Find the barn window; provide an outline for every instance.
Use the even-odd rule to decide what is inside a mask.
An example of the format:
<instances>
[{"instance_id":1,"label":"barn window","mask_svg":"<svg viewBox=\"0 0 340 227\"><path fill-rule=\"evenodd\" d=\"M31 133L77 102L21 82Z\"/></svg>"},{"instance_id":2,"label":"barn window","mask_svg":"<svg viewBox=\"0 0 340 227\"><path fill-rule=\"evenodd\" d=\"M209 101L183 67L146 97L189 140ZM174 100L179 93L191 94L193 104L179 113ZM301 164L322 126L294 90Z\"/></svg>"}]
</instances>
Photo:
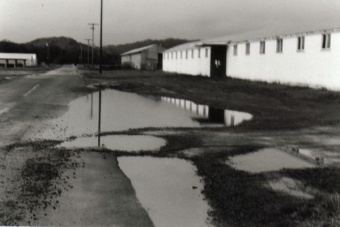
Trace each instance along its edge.
<instances>
[{"instance_id":1,"label":"barn window","mask_svg":"<svg viewBox=\"0 0 340 227\"><path fill-rule=\"evenodd\" d=\"M201 51L199 47L198 49L198 58L200 58L200 51Z\"/></svg>"},{"instance_id":2,"label":"barn window","mask_svg":"<svg viewBox=\"0 0 340 227\"><path fill-rule=\"evenodd\" d=\"M188 50L186 50L186 59L188 59Z\"/></svg>"},{"instance_id":3,"label":"barn window","mask_svg":"<svg viewBox=\"0 0 340 227\"><path fill-rule=\"evenodd\" d=\"M330 49L331 43L331 35L329 34L323 34L322 37L322 49Z\"/></svg>"},{"instance_id":4,"label":"barn window","mask_svg":"<svg viewBox=\"0 0 340 227\"><path fill-rule=\"evenodd\" d=\"M180 51L180 59L182 59L182 51Z\"/></svg>"},{"instance_id":5,"label":"barn window","mask_svg":"<svg viewBox=\"0 0 340 227\"><path fill-rule=\"evenodd\" d=\"M282 53L283 51L283 39L279 38L277 39L276 52L278 53Z\"/></svg>"},{"instance_id":6,"label":"barn window","mask_svg":"<svg viewBox=\"0 0 340 227\"><path fill-rule=\"evenodd\" d=\"M208 57L208 48L205 48L205 57Z\"/></svg>"},{"instance_id":7,"label":"barn window","mask_svg":"<svg viewBox=\"0 0 340 227\"><path fill-rule=\"evenodd\" d=\"M246 44L246 55L250 55L250 44L248 41Z\"/></svg>"},{"instance_id":8,"label":"barn window","mask_svg":"<svg viewBox=\"0 0 340 227\"><path fill-rule=\"evenodd\" d=\"M304 51L305 39L305 37L303 36L299 36L298 39L298 44L297 51Z\"/></svg>"},{"instance_id":9,"label":"barn window","mask_svg":"<svg viewBox=\"0 0 340 227\"><path fill-rule=\"evenodd\" d=\"M236 43L233 47L233 55L236 56L237 56L237 49L238 47Z\"/></svg>"},{"instance_id":10,"label":"barn window","mask_svg":"<svg viewBox=\"0 0 340 227\"><path fill-rule=\"evenodd\" d=\"M191 57L194 58L194 49L192 49L191 52Z\"/></svg>"},{"instance_id":11,"label":"barn window","mask_svg":"<svg viewBox=\"0 0 340 227\"><path fill-rule=\"evenodd\" d=\"M260 41L260 54L265 54L265 41Z\"/></svg>"}]
</instances>

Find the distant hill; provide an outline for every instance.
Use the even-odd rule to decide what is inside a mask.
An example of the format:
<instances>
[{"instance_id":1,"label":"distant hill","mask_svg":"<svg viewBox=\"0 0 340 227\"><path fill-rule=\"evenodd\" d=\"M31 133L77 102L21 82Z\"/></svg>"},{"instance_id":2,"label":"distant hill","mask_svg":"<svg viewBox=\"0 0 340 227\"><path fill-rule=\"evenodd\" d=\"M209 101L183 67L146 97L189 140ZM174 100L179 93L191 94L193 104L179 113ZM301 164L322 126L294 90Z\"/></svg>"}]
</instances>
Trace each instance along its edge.
<instances>
[{"instance_id":1,"label":"distant hill","mask_svg":"<svg viewBox=\"0 0 340 227\"><path fill-rule=\"evenodd\" d=\"M47 38L41 38L25 43L19 44L6 40L0 41L0 52L11 53L36 53L38 58L39 63L43 62L60 64L79 63L83 63L87 62L87 53L88 49L87 45L80 43L73 39L68 37L51 37ZM117 65L120 64L120 54L128 51L137 48L153 44L159 44L167 49L180 44L192 41L192 40L169 38L161 40L157 40L149 39L132 43L117 45L108 45L103 47L103 64L113 64ZM99 48L95 47L94 62L99 63Z\"/></svg>"},{"instance_id":2,"label":"distant hill","mask_svg":"<svg viewBox=\"0 0 340 227\"><path fill-rule=\"evenodd\" d=\"M38 47L46 46L46 44L50 45L54 45L64 49L70 48L70 47L72 48L80 45L77 41L71 38L65 37L61 36L63 37L58 37L42 38L36 39L27 43Z\"/></svg>"}]
</instances>

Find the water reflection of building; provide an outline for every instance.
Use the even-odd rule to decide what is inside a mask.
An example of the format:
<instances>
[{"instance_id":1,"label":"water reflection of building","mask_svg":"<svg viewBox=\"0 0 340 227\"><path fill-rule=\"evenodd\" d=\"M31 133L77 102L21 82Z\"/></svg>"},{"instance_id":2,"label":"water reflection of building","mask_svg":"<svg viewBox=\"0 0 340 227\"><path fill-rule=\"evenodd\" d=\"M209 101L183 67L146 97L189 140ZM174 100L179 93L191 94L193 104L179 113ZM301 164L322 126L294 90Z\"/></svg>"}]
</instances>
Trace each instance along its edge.
<instances>
[{"instance_id":1,"label":"water reflection of building","mask_svg":"<svg viewBox=\"0 0 340 227\"><path fill-rule=\"evenodd\" d=\"M251 120L252 116L251 114L243 112L222 109L210 107L206 105L200 105L188 100L172 98L168 97L161 97L161 100L165 102L170 103L178 107L189 111L197 116L195 119L196 120L203 124L206 123L210 123L223 124L226 126L236 126L244 121Z\"/></svg>"}]
</instances>

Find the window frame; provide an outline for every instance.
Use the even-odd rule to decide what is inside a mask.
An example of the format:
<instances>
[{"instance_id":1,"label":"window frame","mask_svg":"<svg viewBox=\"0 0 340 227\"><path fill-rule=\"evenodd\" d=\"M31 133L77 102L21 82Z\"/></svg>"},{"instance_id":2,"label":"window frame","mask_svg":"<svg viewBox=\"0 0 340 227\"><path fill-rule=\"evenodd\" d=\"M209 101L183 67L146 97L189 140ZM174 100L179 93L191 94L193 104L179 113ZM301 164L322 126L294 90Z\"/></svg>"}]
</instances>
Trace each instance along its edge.
<instances>
[{"instance_id":1,"label":"window frame","mask_svg":"<svg viewBox=\"0 0 340 227\"><path fill-rule=\"evenodd\" d=\"M234 44L233 47L233 56L237 56L238 50L238 44Z\"/></svg>"},{"instance_id":2,"label":"window frame","mask_svg":"<svg viewBox=\"0 0 340 227\"><path fill-rule=\"evenodd\" d=\"M330 50L331 48L331 33L323 33L322 36L322 42L321 44L322 50Z\"/></svg>"},{"instance_id":3,"label":"window frame","mask_svg":"<svg viewBox=\"0 0 340 227\"><path fill-rule=\"evenodd\" d=\"M250 55L250 42L246 42L245 46L246 48L245 49L245 53L246 55Z\"/></svg>"},{"instance_id":4,"label":"window frame","mask_svg":"<svg viewBox=\"0 0 340 227\"><path fill-rule=\"evenodd\" d=\"M277 38L276 41L276 53L283 53L283 39L281 38Z\"/></svg>"},{"instance_id":5,"label":"window frame","mask_svg":"<svg viewBox=\"0 0 340 227\"><path fill-rule=\"evenodd\" d=\"M266 54L265 53L265 40L261 40L263 41L260 41L260 48L259 53L262 55Z\"/></svg>"},{"instance_id":6,"label":"window frame","mask_svg":"<svg viewBox=\"0 0 340 227\"><path fill-rule=\"evenodd\" d=\"M304 52L305 48L305 36L298 36L297 39L297 52Z\"/></svg>"}]
</instances>

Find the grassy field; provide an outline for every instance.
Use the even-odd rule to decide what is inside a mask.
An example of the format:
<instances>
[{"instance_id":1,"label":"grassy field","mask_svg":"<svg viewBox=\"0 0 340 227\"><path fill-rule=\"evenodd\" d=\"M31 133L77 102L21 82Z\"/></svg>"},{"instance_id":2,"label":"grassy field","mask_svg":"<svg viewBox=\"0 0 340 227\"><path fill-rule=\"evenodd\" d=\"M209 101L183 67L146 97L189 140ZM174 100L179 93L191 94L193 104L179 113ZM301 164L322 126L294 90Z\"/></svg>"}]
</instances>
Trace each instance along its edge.
<instances>
[{"instance_id":1,"label":"grassy field","mask_svg":"<svg viewBox=\"0 0 340 227\"><path fill-rule=\"evenodd\" d=\"M213 223L218 226L333 226L340 225L339 209L340 205L339 199L340 187L339 167L335 165L329 166L318 166L312 169L288 169L254 174L232 168L223 162L235 155L255 152L262 148L294 145L298 147L311 147L331 151L335 154L339 152L336 144L321 143L308 138L321 136L325 138L339 135L340 105L340 93L323 89L313 89L304 87L265 83L226 78L214 79L156 72L130 71L119 71L105 72L101 75L87 71L83 71L85 80L88 85L95 85L105 88L110 88L147 95L162 96L185 99L214 107L243 111L253 114L253 120L244 123L237 127L232 127L192 129L145 129L133 130L126 133L139 134L160 130L162 132L159 136L167 140L167 146L161 149L160 153L143 153L147 155L184 158L194 163L197 168L197 174L201 176L204 182L203 194L213 209L210 214L213 218ZM313 199L295 197L288 194L274 191L266 187L268 181L280 179L286 177L301 182L303 190L313 193ZM185 154L182 150L192 150L191 155ZM168 131L176 132L169 135L161 134ZM127 155L122 152L116 151L116 155Z\"/></svg>"}]
</instances>

